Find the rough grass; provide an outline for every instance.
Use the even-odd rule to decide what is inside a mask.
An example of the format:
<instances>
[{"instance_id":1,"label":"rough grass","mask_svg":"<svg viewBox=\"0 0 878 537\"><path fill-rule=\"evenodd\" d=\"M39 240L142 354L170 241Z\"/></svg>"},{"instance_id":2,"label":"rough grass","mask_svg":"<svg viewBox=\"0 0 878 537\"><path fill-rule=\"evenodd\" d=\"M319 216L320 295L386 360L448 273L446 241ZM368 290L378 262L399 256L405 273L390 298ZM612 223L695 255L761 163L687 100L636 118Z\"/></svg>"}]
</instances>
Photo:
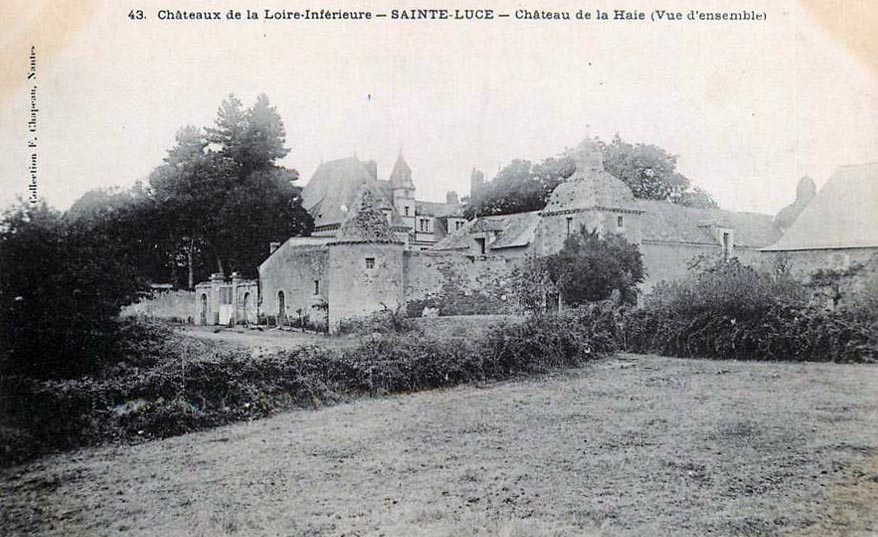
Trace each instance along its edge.
<instances>
[{"instance_id":1,"label":"rough grass","mask_svg":"<svg viewBox=\"0 0 878 537\"><path fill-rule=\"evenodd\" d=\"M88 449L0 472L0 535L289 535L484 536L803 535L873 535L878 529L878 373L874 366L689 360L623 355L562 373L483 386L469 386L357 401L313 412L295 411L258 421L134 446Z\"/></svg>"}]
</instances>

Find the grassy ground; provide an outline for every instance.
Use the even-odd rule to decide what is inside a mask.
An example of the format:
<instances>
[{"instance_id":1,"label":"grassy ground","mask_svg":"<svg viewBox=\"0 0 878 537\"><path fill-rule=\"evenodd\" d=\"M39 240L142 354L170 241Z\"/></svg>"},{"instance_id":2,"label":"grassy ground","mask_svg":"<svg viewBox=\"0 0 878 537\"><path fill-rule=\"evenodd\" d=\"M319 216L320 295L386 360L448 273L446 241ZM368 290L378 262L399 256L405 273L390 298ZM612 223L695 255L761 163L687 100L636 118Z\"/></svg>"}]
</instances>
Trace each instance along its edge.
<instances>
[{"instance_id":1,"label":"grassy ground","mask_svg":"<svg viewBox=\"0 0 878 537\"><path fill-rule=\"evenodd\" d=\"M0 472L0 534L66 535L403 535L407 536L666 535L875 535L878 523L878 368L868 366L718 362L623 355L576 370L532 379L359 401L317 411L290 412L273 418L139 445L85 450Z\"/></svg>"}]
</instances>

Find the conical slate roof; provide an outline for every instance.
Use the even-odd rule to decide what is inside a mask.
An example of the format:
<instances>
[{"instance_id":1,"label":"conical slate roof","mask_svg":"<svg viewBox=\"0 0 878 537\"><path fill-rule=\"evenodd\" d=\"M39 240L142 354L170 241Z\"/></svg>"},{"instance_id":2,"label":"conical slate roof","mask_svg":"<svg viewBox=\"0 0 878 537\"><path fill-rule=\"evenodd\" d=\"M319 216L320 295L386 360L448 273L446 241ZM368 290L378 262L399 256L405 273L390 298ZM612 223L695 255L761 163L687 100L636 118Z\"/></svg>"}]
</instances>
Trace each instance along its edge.
<instances>
[{"instance_id":1,"label":"conical slate roof","mask_svg":"<svg viewBox=\"0 0 878 537\"><path fill-rule=\"evenodd\" d=\"M401 153L400 153L392 170L389 180L390 184L394 189L401 188L414 190L415 188L412 178L412 172L410 168Z\"/></svg>"},{"instance_id":2,"label":"conical slate roof","mask_svg":"<svg viewBox=\"0 0 878 537\"><path fill-rule=\"evenodd\" d=\"M836 170L814 199L805 207L789 229L776 243L763 250L770 251L878 247L878 162L869 164L842 166Z\"/></svg>"},{"instance_id":3,"label":"conical slate roof","mask_svg":"<svg viewBox=\"0 0 878 537\"><path fill-rule=\"evenodd\" d=\"M604 168L601 151L596 142L587 137L577 148L573 155L577 171L554 189L542 214L549 214L588 209L619 209L638 212L639 208L629 187L620 180L608 173Z\"/></svg>"},{"instance_id":4,"label":"conical slate roof","mask_svg":"<svg viewBox=\"0 0 878 537\"><path fill-rule=\"evenodd\" d=\"M364 186L357 195L356 200L348 212L347 216L331 244L375 243L396 244L403 243L395 235L386 218L377 206L375 196L372 191Z\"/></svg>"}]
</instances>

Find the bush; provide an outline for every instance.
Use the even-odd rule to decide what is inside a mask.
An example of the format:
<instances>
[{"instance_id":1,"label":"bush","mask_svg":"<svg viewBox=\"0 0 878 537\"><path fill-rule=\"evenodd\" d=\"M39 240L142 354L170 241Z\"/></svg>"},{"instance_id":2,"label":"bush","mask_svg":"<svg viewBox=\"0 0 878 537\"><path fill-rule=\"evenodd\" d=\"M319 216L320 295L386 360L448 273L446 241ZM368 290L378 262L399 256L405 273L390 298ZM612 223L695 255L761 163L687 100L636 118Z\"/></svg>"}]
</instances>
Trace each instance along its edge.
<instances>
[{"instance_id":1,"label":"bush","mask_svg":"<svg viewBox=\"0 0 878 537\"><path fill-rule=\"evenodd\" d=\"M719 358L723 359L858 362L871 362L878 359L878 321L865 309L842 308L835 310L825 310L809 304L803 287L789 278L761 273L732 261L713 263L683 281L657 287L642 307L629 313L625 320L625 332L628 349L635 352L652 352L670 356Z\"/></svg>"},{"instance_id":2,"label":"bush","mask_svg":"<svg viewBox=\"0 0 878 537\"><path fill-rule=\"evenodd\" d=\"M589 231L583 226L579 232L568 236L561 251L549 257L546 263L550 278L560 292L564 303L570 305L577 305L606 300L617 294L621 301L627 303L635 303L638 291L637 286L644 278L645 274L640 251L636 245L628 242L623 236L611 233L603 237L595 230Z\"/></svg>"},{"instance_id":3,"label":"bush","mask_svg":"<svg viewBox=\"0 0 878 537\"><path fill-rule=\"evenodd\" d=\"M171 436L237 421L260 418L286 408L315 406L364 395L395 393L456 385L465 382L505 379L515 375L577 365L618 348L618 323L612 306L600 304L555 315L542 316L494 327L485 336L468 341L425 338L422 333L393 331L367 336L358 347L338 349L302 348L254 360L242 350L233 350L185 337L153 323L130 323L124 327L125 341L117 346L119 359L95 375L67 380L36 380L23 377L5 377L0 382L4 404L0 418L0 466L13 464L47 452L117 440L130 441Z\"/></svg>"}]
</instances>

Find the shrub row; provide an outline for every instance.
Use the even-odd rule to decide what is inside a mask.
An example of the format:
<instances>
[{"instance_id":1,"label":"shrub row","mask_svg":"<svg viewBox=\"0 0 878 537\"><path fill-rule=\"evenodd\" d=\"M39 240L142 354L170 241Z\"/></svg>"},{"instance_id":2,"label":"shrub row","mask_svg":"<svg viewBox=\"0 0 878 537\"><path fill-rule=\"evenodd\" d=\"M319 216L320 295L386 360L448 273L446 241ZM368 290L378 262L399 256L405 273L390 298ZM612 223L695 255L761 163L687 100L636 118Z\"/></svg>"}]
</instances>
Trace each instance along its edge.
<instances>
[{"instance_id":1,"label":"shrub row","mask_svg":"<svg viewBox=\"0 0 878 537\"><path fill-rule=\"evenodd\" d=\"M501 323L483 337L470 341L429 339L418 333L388 333L366 336L358 347L341 349L302 348L255 359L243 351L231 350L168 333L160 338L161 329L128 328L134 338L122 352L123 361L107 368L97 377L42 381L8 377L2 380L3 407L0 411L0 448L4 467L48 452L113 441L166 437L234 422L263 417L283 408L315 406L360 396L404 392L455 385L463 382L506 379L519 374L581 364L599 354L616 351L613 314L605 308L591 308L556 316L535 317L527 322Z\"/></svg>"},{"instance_id":2,"label":"shrub row","mask_svg":"<svg viewBox=\"0 0 878 537\"><path fill-rule=\"evenodd\" d=\"M707 311L681 316L671 310L658 308L634 310L626 316L626 341L628 350L633 352L662 354L667 356L749 360L857 362L875 362L878 358L878 323L851 310L844 309L829 311L805 305L789 305L777 304L769 307L758 316L739 317Z\"/></svg>"}]
</instances>

